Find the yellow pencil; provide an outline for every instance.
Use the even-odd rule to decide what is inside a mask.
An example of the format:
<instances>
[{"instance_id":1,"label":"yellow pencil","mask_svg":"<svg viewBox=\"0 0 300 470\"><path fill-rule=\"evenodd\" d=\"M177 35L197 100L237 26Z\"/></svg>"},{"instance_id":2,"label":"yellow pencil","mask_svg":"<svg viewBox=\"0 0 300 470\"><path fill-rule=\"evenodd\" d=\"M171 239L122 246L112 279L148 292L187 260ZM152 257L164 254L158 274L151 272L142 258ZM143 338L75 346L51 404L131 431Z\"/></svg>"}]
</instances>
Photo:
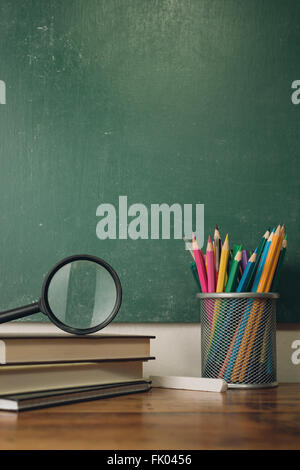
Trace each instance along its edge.
<instances>
[{"instance_id":1,"label":"yellow pencil","mask_svg":"<svg viewBox=\"0 0 300 470\"><path fill-rule=\"evenodd\" d=\"M227 266L229 255L229 248L228 233L222 247L222 251L221 256L218 277L216 292L219 293L224 291L225 277Z\"/></svg>"}]
</instances>

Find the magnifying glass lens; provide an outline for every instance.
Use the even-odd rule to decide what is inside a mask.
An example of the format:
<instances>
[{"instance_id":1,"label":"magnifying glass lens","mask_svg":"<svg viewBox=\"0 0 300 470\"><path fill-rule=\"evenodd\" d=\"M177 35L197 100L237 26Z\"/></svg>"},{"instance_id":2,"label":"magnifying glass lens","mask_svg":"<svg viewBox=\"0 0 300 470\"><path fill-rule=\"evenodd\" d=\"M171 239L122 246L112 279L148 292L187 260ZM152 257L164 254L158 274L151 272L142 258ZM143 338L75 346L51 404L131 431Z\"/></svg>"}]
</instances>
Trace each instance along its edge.
<instances>
[{"instance_id":1,"label":"magnifying glass lens","mask_svg":"<svg viewBox=\"0 0 300 470\"><path fill-rule=\"evenodd\" d=\"M115 307L117 299L117 290L115 281L109 271L103 266L95 262L83 259L72 261L64 265L55 272L50 281L47 293L47 300L52 313L61 323L70 328L78 329L82 330L92 328L105 322L111 315Z\"/></svg>"}]
</instances>

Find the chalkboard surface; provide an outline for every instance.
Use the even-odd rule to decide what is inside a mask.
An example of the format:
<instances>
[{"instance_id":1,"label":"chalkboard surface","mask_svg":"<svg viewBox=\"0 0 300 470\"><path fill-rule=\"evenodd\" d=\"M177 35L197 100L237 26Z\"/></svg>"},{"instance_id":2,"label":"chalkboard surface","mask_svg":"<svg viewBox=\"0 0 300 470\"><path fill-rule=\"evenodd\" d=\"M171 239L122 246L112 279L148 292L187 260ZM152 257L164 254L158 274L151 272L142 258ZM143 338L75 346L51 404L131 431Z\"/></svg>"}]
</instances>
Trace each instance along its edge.
<instances>
[{"instance_id":1,"label":"chalkboard surface","mask_svg":"<svg viewBox=\"0 0 300 470\"><path fill-rule=\"evenodd\" d=\"M38 299L43 277L60 258L78 253L89 253L103 258L111 264L121 277L125 298L117 320L148 322L199 321L199 310L195 283L189 268L191 259L181 240L121 239L101 240L96 236L97 208L101 203L111 203L117 208L120 194L128 197L128 204L194 204L205 204L205 239L219 223L222 236L229 232L231 244L242 243L249 249L254 249L266 228L285 222L288 235L288 250L280 287L281 300L277 318L282 322L299 322L298 291L300 271L299 231L300 109L293 83L300 78L300 1L174 0L0 0L0 79L3 86L0 108L0 241L0 309L9 309ZM27 320L44 320L39 314Z\"/></svg>"}]
</instances>

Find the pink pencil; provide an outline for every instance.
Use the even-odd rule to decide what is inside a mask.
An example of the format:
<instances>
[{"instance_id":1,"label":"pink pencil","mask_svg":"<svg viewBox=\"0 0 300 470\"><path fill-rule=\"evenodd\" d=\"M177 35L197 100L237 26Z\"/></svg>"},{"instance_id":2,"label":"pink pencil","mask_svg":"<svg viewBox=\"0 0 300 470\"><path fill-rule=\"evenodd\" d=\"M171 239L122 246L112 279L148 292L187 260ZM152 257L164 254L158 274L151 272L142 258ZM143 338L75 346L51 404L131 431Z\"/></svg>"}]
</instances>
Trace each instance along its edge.
<instances>
[{"instance_id":1,"label":"pink pencil","mask_svg":"<svg viewBox=\"0 0 300 470\"><path fill-rule=\"evenodd\" d=\"M207 278L205 264L204 257L201 250L202 249L199 249L194 233L193 236L193 241L192 246L198 273L202 292L207 294L208 289L207 282Z\"/></svg>"},{"instance_id":2,"label":"pink pencil","mask_svg":"<svg viewBox=\"0 0 300 470\"><path fill-rule=\"evenodd\" d=\"M207 246L206 257L207 269L208 289L208 293L212 293L215 292L215 270L214 255L213 246L212 244L210 234L209 236Z\"/></svg>"}]
</instances>

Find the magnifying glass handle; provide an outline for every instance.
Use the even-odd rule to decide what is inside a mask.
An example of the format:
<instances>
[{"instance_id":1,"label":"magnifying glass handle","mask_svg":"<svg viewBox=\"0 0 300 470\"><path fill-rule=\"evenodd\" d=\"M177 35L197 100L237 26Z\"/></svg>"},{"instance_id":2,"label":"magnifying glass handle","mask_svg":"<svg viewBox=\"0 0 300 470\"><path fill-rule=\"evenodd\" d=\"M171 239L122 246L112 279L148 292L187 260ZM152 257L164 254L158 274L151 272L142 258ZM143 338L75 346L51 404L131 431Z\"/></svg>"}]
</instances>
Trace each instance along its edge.
<instances>
[{"instance_id":1,"label":"magnifying glass handle","mask_svg":"<svg viewBox=\"0 0 300 470\"><path fill-rule=\"evenodd\" d=\"M40 312L40 308L38 302L32 304L14 309L9 310L1 312L0 313L0 323L3 323L8 322L13 320L31 315Z\"/></svg>"}]
</instances>

